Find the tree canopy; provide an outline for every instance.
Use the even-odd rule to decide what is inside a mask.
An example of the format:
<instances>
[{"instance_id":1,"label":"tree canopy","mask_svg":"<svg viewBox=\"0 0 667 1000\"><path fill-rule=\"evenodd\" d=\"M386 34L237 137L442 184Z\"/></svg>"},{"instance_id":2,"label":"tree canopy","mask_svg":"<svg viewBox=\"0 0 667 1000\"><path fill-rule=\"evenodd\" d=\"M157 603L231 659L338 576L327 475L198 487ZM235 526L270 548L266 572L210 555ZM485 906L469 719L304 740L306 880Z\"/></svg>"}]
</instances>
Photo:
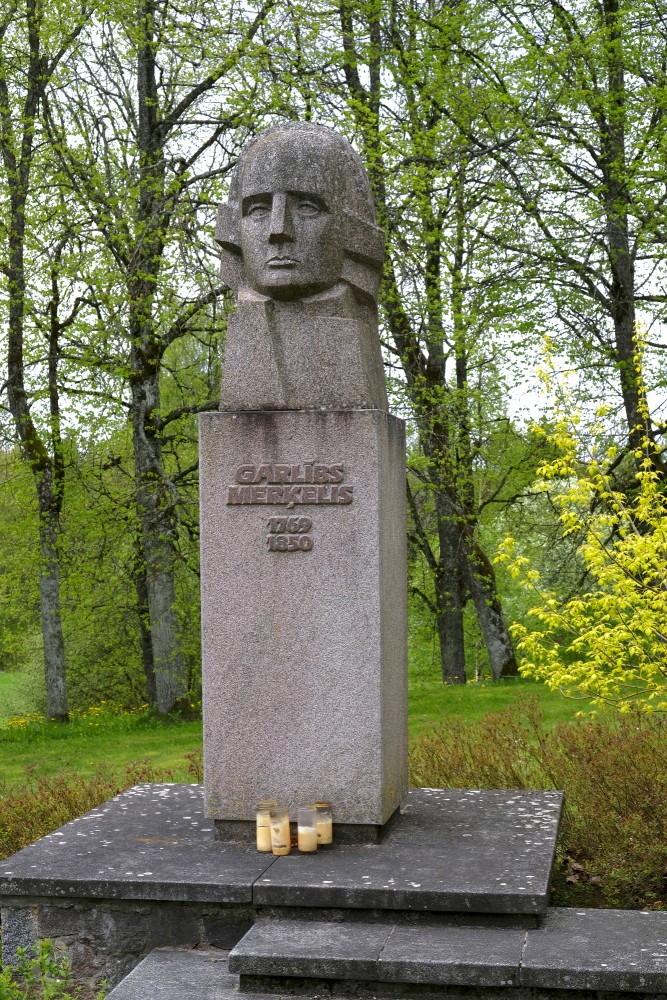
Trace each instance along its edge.
<instances>
[{"instance_id":1,"label":"tree canopy","mask_svg":"<svg viewBox=\"0 0 667 1000\"><path fill-rule=\"evenodd\" d=\"M0 20L0 341L3 357L0 488L0 669L44 670L47 716L65 720L70 706L108 696L122 703L154 702L163 713L195 701L199 685L197 413L216 407L230 293L218 276L213 224L239 150L255 134L280 120L302 118L338 128L353 142L367 166L379 220L389 239L380 296L381 332L391 406L409 425L410 600L413 641L434 640L432 668L449 684L485 670L496 680L525 667L557 686L593 691L626 705L628 684L644 704L664 708L660 580L664 559L664 338L667 224L667 12L661 0L308 0L253 0L249 3L92 0L71 3L12 0ZM537 573L542 609L527 619ZM620 628L631 613L646 644ZM650 676L638 665L649 646Z\"/></svg>"}]
</instances>

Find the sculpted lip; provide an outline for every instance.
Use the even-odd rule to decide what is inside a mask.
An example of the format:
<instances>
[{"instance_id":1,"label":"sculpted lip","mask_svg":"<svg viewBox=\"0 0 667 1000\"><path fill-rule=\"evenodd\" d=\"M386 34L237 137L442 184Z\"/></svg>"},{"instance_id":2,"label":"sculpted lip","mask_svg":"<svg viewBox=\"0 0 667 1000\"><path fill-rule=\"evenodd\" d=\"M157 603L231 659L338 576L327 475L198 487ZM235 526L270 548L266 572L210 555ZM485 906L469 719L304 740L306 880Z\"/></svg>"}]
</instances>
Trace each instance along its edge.
<instances>
[{"instance_id":1,"label":"sculpted lip","mask_svg":"<svg viewBox=\"0 0 667 1000\"><path fill-rule=\"evenodd\" d=\"M289 268L298 265L299 261L293 258L287 257L277 257L268 258L267 265L271 267L284 267Z\"/></svg>"}]
</instances>

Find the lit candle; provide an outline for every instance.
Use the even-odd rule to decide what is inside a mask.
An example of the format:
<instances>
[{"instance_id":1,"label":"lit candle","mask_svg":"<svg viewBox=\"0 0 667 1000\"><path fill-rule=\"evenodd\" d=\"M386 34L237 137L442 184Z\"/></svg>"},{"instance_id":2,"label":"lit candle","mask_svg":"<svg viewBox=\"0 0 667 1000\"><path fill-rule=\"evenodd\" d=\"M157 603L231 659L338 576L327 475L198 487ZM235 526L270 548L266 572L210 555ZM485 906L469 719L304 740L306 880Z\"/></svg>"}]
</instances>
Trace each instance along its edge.
<instances>
[{"instance_id":1,"label":"lit candle","mask_svg":"<svg viewBox=\"0 0 667 1000\"><path fill-rule=\"evenodd\" d=\"M258 851L264 852L268 852L272 851L270 824L270 809L277 805L276 800L263 800L258 803L256 811L256 846Z\"/></svg>"},{"instance_id":2,"label":"lit candle","mask_svg":"<svg viewBox=\"0 0 667 1000\"><path fill-rule=\"evenodd\" d=\"M291 852L291 843L290 824L288 810L283 807L274 807L270 811L271 850L273 854L279 856L289 855Z\"/></svg>"},{"instance_id":3,"label":"lit candle","mask_svg":"<svg viewBox=\"0 0 667 1000\"><path fill-rule=\"evenodd\" d=\"M332 845L333 839L332 809L331 803L322 801L314 803L313 807L316 811L316 829L318 846Z\"/></svg>"},{"instance_id":4,"label":"lit candle","mask_svg":"<svg viewBox=\"0 0 667 1000\"><path fill-rule=\"evenodd\" d=\"M298 850L305 853L311 853L316 851L318 847L316 826L317 816L316 809L312 806L298 808Z\"/></svg>"}]
</instances>

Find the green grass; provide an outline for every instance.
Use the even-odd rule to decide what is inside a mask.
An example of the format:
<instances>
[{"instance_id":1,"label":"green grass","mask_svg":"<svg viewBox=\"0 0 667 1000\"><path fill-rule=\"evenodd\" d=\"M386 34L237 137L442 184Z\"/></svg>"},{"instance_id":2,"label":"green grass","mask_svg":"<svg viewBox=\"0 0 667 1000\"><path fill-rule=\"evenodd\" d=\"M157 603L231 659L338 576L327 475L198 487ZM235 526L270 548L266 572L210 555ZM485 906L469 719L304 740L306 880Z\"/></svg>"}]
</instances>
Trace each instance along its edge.
<instances>
[{"instance_id":1,"label":"green grass","mask_svg":"<svg viewBox=\"0 0 667 1000\"><path fill-rule=\"evenodd\" d=\"M514 678L496 682L469 683L465 685L444 685L436 680L410 684L409 692L409 732L411 737L417 736L436 722L443 722L449 719L462 718L470 722L476 722L489 712L502 710L526 697L534 697L538 699L544 715L544 724L547 729L558 723L572 720L578 711L590 712L590 702L565 698L556 692L552 692L541 683L520 678Z\"/></svg>"},{"instance_id":2,"label":"green grass","mask_svg":"<svg viewBox=\"0 0 667 1000\"><path fill-rule=\"evenodd\" d=\"M0 737L0 778L7 787L19 785L24 781L27 771L35 770L39 775L52 775L67 770L87 778L102 768L120 776L131 762L147 760L157 769L173 771L173 780L189 782L195 780L188 772L189 762L184 755L202 747L202 722L172 722L153 726L119 730L112 719L102 721L96 730L87 733L76 725L63 725L56 723L47 723L40 727L27 727L25 731L9 740Z\"/></svg>"},{"instance_id":3,"label":"green grass","mask_svg":"<svg viewBox=\"0 0 667 1000\"><path fill-rule=\"evenodd\" d=\"M19 686L21 679L21 675L17 672L4 672L0 671L0 726L13 716L21 714L24 709L21 703L22 692Z\"/></svg>"},{"instance_id":4,"label":"green grass","mask_svg":"<svg viewBox=\"0 0 667 1000\"><path fill-rule=\"evenodd\" d=\"M12 788L22 784L28 771L34 771L42 777L68 770L86 778L102 768L118 776L123 774L127 765L133 762L148 760L156 769L172 771L175 781L193 781L193 775L187 771L190 763L184 756L202 747L202 721L186 722L169 718L163 719L150 713L128 714L120 716L87 714L85 718L74 717L72 723L31 722L7 729L6 723L12 718L23 714L26 708L21 705L21 674L0 672L0 787Z\"/></svg>"},{"instance_id":5,"label":"green grass","mask_svg":"<svg viewBox=\"0 0 667 1000\"><path fill-rule=\"evenodd\" d=\"M103 768L116 775L123 774L127 765L135 761L148 760L156 769L173 771L174 781L193 781L186 755L202 747L202 722L186 722L160 718L150 713L119 716L105 715L74 719L70 724L32 723L13 729L0 729L0 780L7 788L20 786L29 770L45 776L68 770L86 777ZM527 696L536 696L542 706L546 726L571 719L577 711L588 707L587 703L575 702L551 692L539 683L520 679L513 679L493 684L488 682L463 686L444 686L436 680L413 683L410 688L409 711L409 729L411 737L416 736L434 723L462 717L472 723L489 712L502 709ZM0 727L12 716L20 713L19 696L19 674L0 674Z\"/></svg>"}]
</instances>

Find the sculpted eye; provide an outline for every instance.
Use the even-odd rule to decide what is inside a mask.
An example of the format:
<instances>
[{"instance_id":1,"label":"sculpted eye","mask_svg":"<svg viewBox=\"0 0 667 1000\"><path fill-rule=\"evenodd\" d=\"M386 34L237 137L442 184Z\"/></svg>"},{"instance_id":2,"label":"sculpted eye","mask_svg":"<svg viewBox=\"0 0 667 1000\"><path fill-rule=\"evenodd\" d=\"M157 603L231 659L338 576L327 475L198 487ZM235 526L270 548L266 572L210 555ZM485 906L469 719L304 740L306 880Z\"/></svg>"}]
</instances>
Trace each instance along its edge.
<instances>
[{"instance_id":1,"label":"sculpted eye","mask_svg":"<svg viewBox=\"0 0 667 1000\"><path fill-rule=\"evenodd\" d=\"M251 216L256 219L262 219L267 215L271 215L271 195L261 194L253 194L243 199L241 211L244 217L247 218Z\"/></svg>"},{"instance_id":2,"label":"sculpted eye","mask_svg":"<svg viewBox=\"0 0 667 1000\"><path fill-rule=\"evenodd\" d=\"M300 199L297 203L297 208L300 214L307 216L315 216L320 214L324 210L317 203L309 199Z\"/></svg>"},{"instance_id":3,"label":"sculpted eye","mask_svg":"<svg viewBox=\"0 0 667 1000\"><path fill-rule=\"evenodd\" d=\"M269 214L270 214L270 205L264 200L256 199L258 200L252 200L243 205L243 216L250 217L261 218Z\"/></svg>"}]
</instances>

